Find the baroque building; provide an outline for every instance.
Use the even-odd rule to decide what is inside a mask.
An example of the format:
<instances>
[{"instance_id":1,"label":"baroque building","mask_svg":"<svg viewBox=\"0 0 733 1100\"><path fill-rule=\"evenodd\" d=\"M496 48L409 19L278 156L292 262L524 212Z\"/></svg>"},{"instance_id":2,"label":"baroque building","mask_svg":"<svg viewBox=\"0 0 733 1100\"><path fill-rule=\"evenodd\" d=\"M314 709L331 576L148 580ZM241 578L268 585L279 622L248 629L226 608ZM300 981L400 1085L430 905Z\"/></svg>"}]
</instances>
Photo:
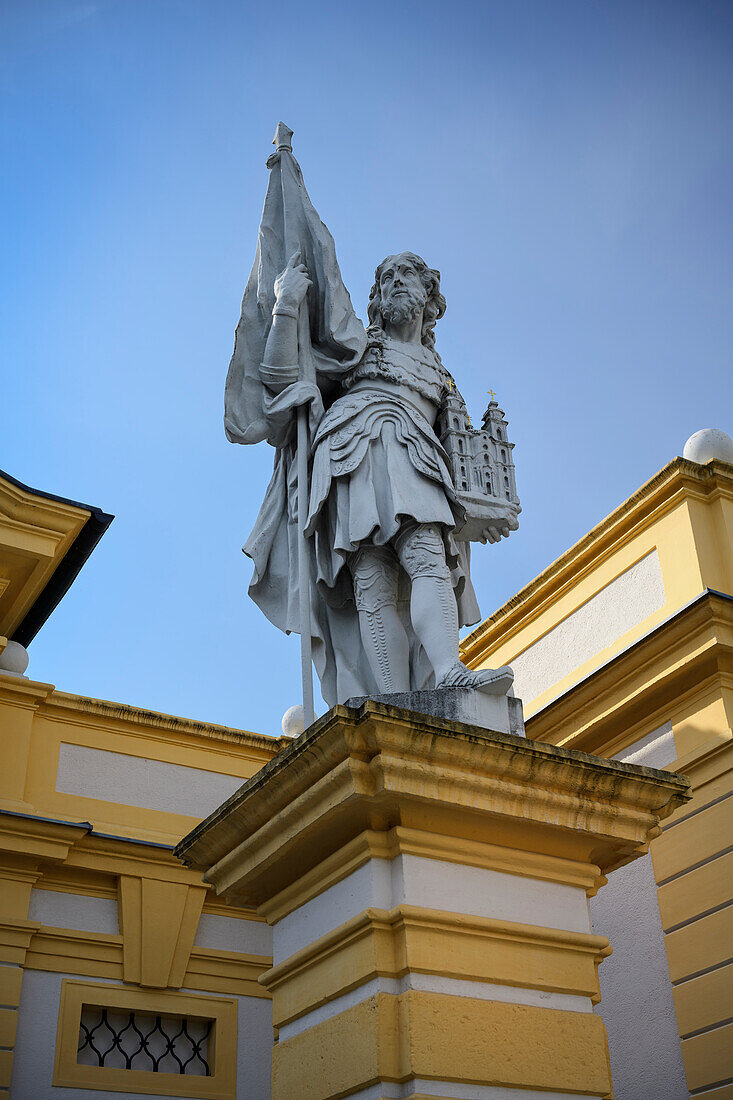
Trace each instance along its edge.
<instances>
[{"instance_id":1,"label":"baroque building","mask_svg":"<svg viewBox=\"0 0 733 1100\"><path fill-rule=\"evenodd\" d=\"M367 703L359 710L335 708L297 741L204 723L72 694L37 677L31 643L111 524L109 513L0 477L0 1094L16 1100L89 1100L93 1097L336 1098L450 1097L471 1100L613 1095L618 1100L725 1099L731 1088L733 888L730 847L733 760L733 462L700 449L670 462L464 639L461 656L472 667L512 664L525 713L527 739L467 731L461 725ZM506 419L494 400L476 431L458 394L441 434L467 490L517 500Z\"/></svg>"},{"instance_id":2,"label":"baroque building","mask_svg":"<svg viewBox=\"0 0 733 1100\"><path fill-rule=\"evenodd\" d=\"M484 412L481 429L474 429L465 402L459 391L454 387L446 399L437 424L437 435L449 455L455 486L461 491L483 495L518 505L514 464L512 456L514 445L508 438L508 424L503 411L493 399Z\"/></svg>"}]
</instances>

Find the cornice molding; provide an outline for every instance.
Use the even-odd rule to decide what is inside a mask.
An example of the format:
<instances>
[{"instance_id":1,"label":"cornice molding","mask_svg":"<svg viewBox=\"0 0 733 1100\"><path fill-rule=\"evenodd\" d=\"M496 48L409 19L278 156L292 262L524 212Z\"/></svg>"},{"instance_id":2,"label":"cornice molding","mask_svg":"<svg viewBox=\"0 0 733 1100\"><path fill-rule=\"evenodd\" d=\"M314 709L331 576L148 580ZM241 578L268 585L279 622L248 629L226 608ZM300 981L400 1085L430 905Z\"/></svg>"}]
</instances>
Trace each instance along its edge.
<instances>
[{"instance_id":1,"label":"cornice molding","mask_svg":"<svg viewBox=\"0 0 733 1100\"><path fill-rule=\"evenodd\" d=\"M203 871L218 893L254 906L267 902L367 829L385 833L394 822L413 829L429 828L444 835L496 842L513 849L540 851L597 865L603 874L645 850L659 823L687 798L688 781L659 771L593 758L580 753L389 707L368 700L357 710L336 706L268 764L176 847L176 855L189 865Z\"/></svg>"},{"instance_id":2,"label":"cornice molding","mask_svg":"<svg viewBox=\"0 0 733 1100\"><path fill-rule=\"evenodd\" d=\"M653 715L672 705L677 706L691 694L703 691L710 678L729 675L733 668L733 598L708 590L549 704L526 721L527 737L552 744L557 738L566 747L578 747L585 751L617 751L619 738L628 737L636 727L649 721Z\"/></svg>"},{"instance_id":3,"label":"cornice molding","mask_svg":"<svg viewBox=\"0 0 733 1100\"><path fill-rule=\"evenodd\" d=\"M459 980L470 980L591 997L596 1003L600 998L596 968L612 952L606 937L490 918L465 915L405 904L390 910L370 907L263 973L259 980L273 997L275 1023L278 1027L377 977L399 979L409 973L435 974ZM525 964L518 969L515 961L521 956Z\"/></svg>"},{"instance_id":4,"label":"cornice molding","mask_svg":"<svg viewBox=\"0 0 733 1100\"><path fill-rule=\"evenodd\" d=\"M503 635L515 628L522 621L530 621L632 536L637 534L687 499L707 500L722 496L733 500L733 465L718 461L702 465L678 457L670 462L626 500L483 622L461 642L461 657L472 666L480 664Z\"/></svg>"},{"instance_id":5,"label":"cornice molding","mask_svg":"<svg viewBox=\"0 0 733 1100\"><path fill-rule=\"evenodd\" d=\"M119 703L61 692L55 690L45 698L44 717L52 721L68 722L71 714L74 721L86 725L115 730L147 737L158 736L167 741L179 740L183 745L192 739L205 742L208 750L212 748L211 742L217 742L258 750L252 758L259 759L262 752L269 758L290 740L282 737L272 737L243 730L192 720Z\"/></svg>"},{"instance_id":6,"label":"cornice molding","mask_svg":"<svg viewBox=\"0 0 733 1100\"><path fill-rule=\"evenodd\" d=\"M25 968L98 978L102 977L123 981L124 936L47 926L28 921L0 922L0 943L11 943L24 951ZM271 966L272 958L264 956L202 948L193 946L181 984L181 988L269 999L270 995L258 980Z\"/></svg>"},{"instance_id":7,"label":"cornice molding","mask_svg":"<svg viewBox=\"0 0 733 1100\"><path fill-rule=\"evenodd\" d=\"M66 822L28 815L0 809L0 851L5 857L12 856L35 865L39 861L62 862L67 859L72 848L88 835L92 827L86 822L78 823Z\"/></svg>"}]
</instances>

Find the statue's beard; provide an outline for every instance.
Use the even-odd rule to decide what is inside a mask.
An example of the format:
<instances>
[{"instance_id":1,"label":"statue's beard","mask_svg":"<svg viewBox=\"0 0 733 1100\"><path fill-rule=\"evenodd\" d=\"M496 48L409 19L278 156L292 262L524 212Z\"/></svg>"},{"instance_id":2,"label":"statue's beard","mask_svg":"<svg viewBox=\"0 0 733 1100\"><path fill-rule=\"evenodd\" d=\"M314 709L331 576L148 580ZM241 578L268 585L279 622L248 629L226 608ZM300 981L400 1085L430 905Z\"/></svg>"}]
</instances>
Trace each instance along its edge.
<instances>
[{"instance_id":1,"label":"statue's beard","mask_svg":"<svg viewBox=\"0 0 733 1100\"><path fill-rule=\"evenodd\" d=\"M405 290L404 292L393 294L382 300L380 308L383 318L394 325L403 325L417 319L425 305L425 295L415 291Z\"/></svg>"}]
</instances>

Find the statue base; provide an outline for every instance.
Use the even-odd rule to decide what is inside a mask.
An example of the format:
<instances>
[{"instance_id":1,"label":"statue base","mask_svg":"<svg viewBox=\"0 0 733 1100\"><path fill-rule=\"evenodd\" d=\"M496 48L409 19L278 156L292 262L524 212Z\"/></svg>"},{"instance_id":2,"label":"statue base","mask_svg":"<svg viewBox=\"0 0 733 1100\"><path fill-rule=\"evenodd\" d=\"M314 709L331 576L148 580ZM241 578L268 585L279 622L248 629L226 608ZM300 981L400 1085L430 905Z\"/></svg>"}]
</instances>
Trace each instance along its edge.
<instances>
[{"instance_id":1,"label":"statue base","mask_svg":"<svg viewBox=\"0 0 733 1100\"><path fill-rule=\"evenodd\" d=\"M610 952L608 940L591 929L588 903L610 872L643 854L664 820L688 798L688 781L674 774L609 760L368 701L357 711L337 705L282 751L178 844L176 856L203 874L221 901L255 909L273 929L273 965L258 980L272 998L272 1022L278 1033L272 1049L272 1100L332 1100L336 1097L533 1097L601 1098L612 1095L606 1028L592 1007L601 999L596 968ZM453 691L434 691L385 696L449 704ZM495 703L516 710L518 699L495 696ZM482 693L463 691L478 704Z\"/></svg>"},{"instance_id":2,"label":"statue base","mask_svg":"<svg viewBox=\"0 0 733 1100\"><path fill-rule=\"evenodd\" d=\"M379 703L441 718L473 725L497 732L525 736L522 701L512 695L492 695L473 688L446 688L411 692L389 693L349 698L344 705L351 708L358 708L369 698Z\"/></svg>"}]
</instances>

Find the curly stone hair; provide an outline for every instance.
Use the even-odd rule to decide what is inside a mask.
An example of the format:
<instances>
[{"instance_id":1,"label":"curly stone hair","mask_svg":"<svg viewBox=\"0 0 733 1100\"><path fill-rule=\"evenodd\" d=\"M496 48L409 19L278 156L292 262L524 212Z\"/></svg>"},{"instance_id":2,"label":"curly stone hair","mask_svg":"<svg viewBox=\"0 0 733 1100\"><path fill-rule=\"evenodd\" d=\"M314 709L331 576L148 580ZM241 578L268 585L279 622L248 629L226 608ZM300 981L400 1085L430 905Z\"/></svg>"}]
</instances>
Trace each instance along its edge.
<instances>
[{"instance_id":1,"label":"curly stone hair","mask_svg":"<svg viewBox=\"0 0 733 1100\"><path fill-rule=\"evenodd\" d=\"M440 272L435 269L430 269L421 257L411 252L406 252L399 254L406 257L417 270L427 294L427 299L424 309L421 342L433 350L435 343L435 323L444 315L446 308L446 301L440 290ZM381 309L380 279L387 261L393 257L386 257L375 270L375 280L370 292L367 312L371 331L383 331L383 318Z\"/></svg>"}]
</instances>

